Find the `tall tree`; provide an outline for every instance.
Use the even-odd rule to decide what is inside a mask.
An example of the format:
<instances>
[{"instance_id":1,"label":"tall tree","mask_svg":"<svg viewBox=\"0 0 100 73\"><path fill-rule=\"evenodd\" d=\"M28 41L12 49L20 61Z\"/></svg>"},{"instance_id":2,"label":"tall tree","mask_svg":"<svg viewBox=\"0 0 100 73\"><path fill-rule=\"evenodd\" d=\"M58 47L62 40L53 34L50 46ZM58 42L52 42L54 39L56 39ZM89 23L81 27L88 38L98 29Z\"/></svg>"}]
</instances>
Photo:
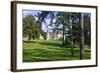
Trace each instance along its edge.
<instances>
[{"instance_id":1,"label":"tall tree","mask_svg":"<svg viewBox=\"0 0 100 73\"><path fill-rule=\"evenodd\" d=\"M29 15L24 18L23 19L23 36L29 37L28 38L29 42L32 38L35 39L39 39L40 34L40 30L41 26L37 23L36 22L35 18L33 17L35 16Z\"/></svg>"},{"instance_id":2,"label":"tall tree","mask_svg":"<svg viewBox=\"0 0 100 73\"><path fill-rule=\"evenodd\" d=\"M42 32L40 33L44 36L42 37L45 37L46 40L48 38L46 37L48 33L49 31L49 30L48 26L52 24L52 21L54 16L54 12L52 11L41 11L41 13L37 13L39 14L35 16L38 18L37 22L39 22L42 27L42 23L44 23L46 27L47 31L47 34L44 32L45 36L43 35L43 31L41 29ZM48 15L50 19L51 17L51 21L50 24L47 24L46 21L47 17L48 19Z\"/></svg>"},{"instance_id":3,"label":"tall tree","mask_svg":"<svg viewBox=\"0 0 100 73\"><path fill-rule=\"evenodd\" d=\"M56 27L58 27L62 25L62 32L63 30L62 35L63 35L62 42L63 47L65 44L65 38L66 30L68 27L66 26L70 26L68 24L68 19L67 21L68 17L68 13L66 12L67 13L63 12L58 12L57 15L57 19L55 24L58 26Z\"/></svg>"},{"instance_id":4,"label":"tall tree","mask_svg":"<svg viewBox=\"0 0 100 73\"><path fill-rule=\"evenodd\" d=\"M71 53L72 57L74 55L73 42L73 37L72 24L72 15L73 15L70 11L69 15L69 19L70 31L70 41L71 47L71 51L72 55Z\"/></svg>"},{"instance_id":5,"label":"tall tree","mask_svg":"<svg viewBox=\"0 0 100 73\"><path fill-rule=\"evenodd\" d=\"M91 25L90 19L91 15L89 13L85 13L84 16L84 33L85 37L84 35L85 40L84 38L84 44L88 46L89 48L91 44L91 27L90 29Z\"/></svg>"},{"instance_id":6,"label":"tall tree","mask_svg":"<svg viewBox=\"0 0 100 73\"><path fill-rule=\"evenodd\" d=\"M84 51L85 53L84 44L84 19L83 21L84 17L84 14L82 13L80 13L80 59L84 59Z\"/></svg>"}]
</instances>

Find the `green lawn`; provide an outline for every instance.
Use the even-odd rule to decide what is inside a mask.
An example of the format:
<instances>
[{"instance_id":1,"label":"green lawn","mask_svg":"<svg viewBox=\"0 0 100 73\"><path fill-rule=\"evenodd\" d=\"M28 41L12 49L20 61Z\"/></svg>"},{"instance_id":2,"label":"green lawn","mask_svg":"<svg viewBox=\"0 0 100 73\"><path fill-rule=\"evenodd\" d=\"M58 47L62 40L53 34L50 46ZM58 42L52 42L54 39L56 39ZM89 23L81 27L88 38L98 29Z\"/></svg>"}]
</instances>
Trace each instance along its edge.
<instances>
[{"instance_id":1,"label":"green lawn","mask_svg":"<svg viewBox=\"0 0 100 73\"><path fill-rule=\"evenodd\" d=\"M61 41L57 41L45 40L40 40L36 41L31 41L30 43L26 41L26 42L23 43L23 49L24 47L23 52L23 62L31 62L46 61L51 61L66 60L79 60L79 48L74 48L74 56L71 56L71 52L70 48L62 47L61 45ZM90 59L91 53L90 55L90 50L85 50L85 59Z\"/></svg>"}]
</instances>

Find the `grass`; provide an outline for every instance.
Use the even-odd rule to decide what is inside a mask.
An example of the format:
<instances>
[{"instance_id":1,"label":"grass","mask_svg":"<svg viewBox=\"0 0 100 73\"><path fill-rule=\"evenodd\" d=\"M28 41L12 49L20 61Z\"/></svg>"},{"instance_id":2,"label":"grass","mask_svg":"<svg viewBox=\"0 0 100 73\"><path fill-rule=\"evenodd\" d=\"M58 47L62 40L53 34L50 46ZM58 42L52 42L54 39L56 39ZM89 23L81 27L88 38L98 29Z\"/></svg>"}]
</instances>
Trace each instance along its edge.
<instances>
[{"instance_id":1,"label":"grass","mask_svg":"<svg viewBox=\"0 0 100 73\"><path fill-rule=\"evenodd\" d=\"M24 50L23 48L23 62L32 62L47 61L57 61L60 60L58 61L63 60L79 60L80 59L79 52L79 48L74 48L74 56L71 56L71 50L72 49L61 46L61 41L46 40L38 40L36 41L31 41L30 43L26 41L26 43L24 40L23 46ZM90 55L91 57L90 50L85 50L85 59L90 59L91 58Z\"/></svg>"}]
</instances>

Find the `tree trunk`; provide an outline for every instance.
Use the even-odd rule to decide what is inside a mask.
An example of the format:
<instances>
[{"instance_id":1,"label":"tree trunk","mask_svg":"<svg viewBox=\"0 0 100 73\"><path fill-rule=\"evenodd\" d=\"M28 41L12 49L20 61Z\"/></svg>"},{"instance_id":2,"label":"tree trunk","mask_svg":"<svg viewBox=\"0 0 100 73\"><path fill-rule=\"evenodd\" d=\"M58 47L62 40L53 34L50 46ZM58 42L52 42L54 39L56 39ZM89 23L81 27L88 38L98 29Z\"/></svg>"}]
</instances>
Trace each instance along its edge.
<instances>
[{"instance_id":1,"label":"tree trunk","mask_svg":"<svg viewBox=\"0 0 100 73\"><path fill-rule=\"evenodd\" d=\"M62 44L64 47L65 43L65 25L63 23L63 37L62 41L63 39Z\"/></svg>"},{"instance_id":2,"label":"tree trunk","mask_svg":"<svg viewBox=\"0 0 100 73\"><path fill-rule=\"evenodd\" d=\"M31 40L31 35L29 33L28 38L29 43Z\"/></svg>"},{"instance_id":3,"label":"tree trunk","mask_svg":"<svg viewBox=\"0 0 100 73\"><path fill-rule=\"evenodd\" d=\"M51 40L49 32L48 24L46 27L47 29L47 40Z\"/></svg>"},{"instance_id":4,"label":"tree trunk","mask_svg":"<svg viewBox=\"0 0 100 73\"><path fill-rule=\"evenodd\" d=\"M72 23L71 16L71 12L70 15L69 21L70 23L69 22L70 26L70 38L71 50L71 56L75 55L74 54L73 44L73 40L72 29Z\"/></svg>"},{"instance_id":5,"label":"tree trunk","mask_svg":"<svg viewBox=\"0 0 100 73\"><path fill-rule=\"evenodd\" d=\"M53 40L55 40L55 29L53 29L52 41Z\"/></svg>"},{"instance_id":6,"label":"tree trunk","mask_svg":"<svg viewBox=\"0 0 100 73\"><path fill-rule=\"evenodd\" d=\"M81 13L80 16L80 59L84 59L84 51L85 53L84 46L84 25L83 16L84 18L83 13Z\"/></svg>"}]
</instances>

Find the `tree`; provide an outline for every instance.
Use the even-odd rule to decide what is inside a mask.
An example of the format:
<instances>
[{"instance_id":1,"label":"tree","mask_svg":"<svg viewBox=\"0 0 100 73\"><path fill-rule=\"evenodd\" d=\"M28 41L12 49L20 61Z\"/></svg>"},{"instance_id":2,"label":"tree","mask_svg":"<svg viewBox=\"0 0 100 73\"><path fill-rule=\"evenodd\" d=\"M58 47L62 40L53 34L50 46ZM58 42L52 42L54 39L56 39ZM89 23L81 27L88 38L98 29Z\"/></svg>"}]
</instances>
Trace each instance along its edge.
<instances>
[{"instance_id":1,"label":"tree","mask_svg":"<svg viewBox=\"0 0 100 73\"><path fill-rule=\"evenodd\" d=\"M72 23L72 13L70 11L69 15L69 19L70 31L70 41L71 47L71 51L72 55L71 53L72 57L74 55L73 42L73 35L72 26L73 28Z\"/></svg>"},{"instance_id":2,"label":"tree","mask_svg":"<svg viewBox=\"0 0 100 73\"><path fill-rule=\"evenodd\" d=\"M41 29L41 34L43 37L45 41L47 38L47 33L42 31Z\"/></svg>"},{"instance_id":3,"label":"tree","mask_svg":"<svg viewBox=\"0 0 100 73\"><path fill-rule=\"evenodd\" d=\"M40 29L41 27L39 23L36 23L36 21L34 17L35 16L30 15L28 17L27 15L24 19L23 17L23 35L24 37L28 37L29 42L31 39L39 39L40 33Z\"/></svg>"},{"instance_id":4,"label":"tree","mask_svg":"<svg viewBox=\"0 0 100 73\"><path fill-rule=\"evenodd\" d=\"M91 25L90 18L91 15L89 13L85 13L84 16L84 36L85 34L84 39L84 44L90 47L91 43L91 27L90 29Z\"/></svg>"},{"instance_id":5,"label":"tree","mask_svg":"<svg viewBox=\"0 0 100 73\"><path fill-rule=\"evenodd\" d=\"M84 19L83 21L84 17L84 14L82 13L80 13L80 59L84 59L84 51L85 53L84 46Z\"/></svg>"},{"instance_id":6,"label":"tree","mask_svg":"<svg viewBox=\"0 0 100 73\"><path fill-rule=\"evenodd\" d=\"M68 48L68 44L71 49L71 54L73 57L74 53L74 48L73 50L74 46L74 43L73 43L76 36L75 36L72 34L76 34L73 32L74 27L73 24L77 24L79 23L77 19L78 19L78 13L68 12L64 13L66 12L60 12L62 13L58 13L57 24L61 25L62 23L63 25L63 29L62 27L63 33L63 44L62 42L63 46L66 46L66 44ZM79 25L75 25L77 26ZM75 28L77 29L79 28ZM78 30L74 30L76 31ZM74 36L74 38L72 37ZM77 33L77 35L78 35L78 34Z\"/></svg>"},{"instance_id":7,"label":"tree","mask_svg":"<svg viewBox=\"0 0 100 73\"><path fill-rule=\"evenodd\" d=\"M44 39L46 40L47 39L47 35L42 29L42 23L44 23L45 24L47 29L47 34L48 32L49 28L48 30L48 25L46 24L46 20L45 20L47 16L52 12L50 11L42 11L36 15L34 15L38 18L37 22L40 24L41 28L41 32L40 32Z\"/></svg>"},{"instance_id":8,"label":"tree","mask_svg":"<svg viewBox=\"0 0 100 73\"><path fill-rule=\"evenodd\" d=\"M65 44L65 38L66 28L69 28L67 27L68 25L68 19L67 21L68 17L67 19L68 13L60 12L58 12L57 15L57 19L55 23L57 27L61 26L62 25L61 31L62 30L63 31L62 34L63 35L62 42L63 47Z\"/></svg>"}]
</instances>

